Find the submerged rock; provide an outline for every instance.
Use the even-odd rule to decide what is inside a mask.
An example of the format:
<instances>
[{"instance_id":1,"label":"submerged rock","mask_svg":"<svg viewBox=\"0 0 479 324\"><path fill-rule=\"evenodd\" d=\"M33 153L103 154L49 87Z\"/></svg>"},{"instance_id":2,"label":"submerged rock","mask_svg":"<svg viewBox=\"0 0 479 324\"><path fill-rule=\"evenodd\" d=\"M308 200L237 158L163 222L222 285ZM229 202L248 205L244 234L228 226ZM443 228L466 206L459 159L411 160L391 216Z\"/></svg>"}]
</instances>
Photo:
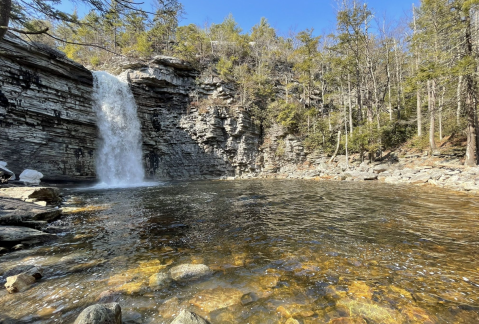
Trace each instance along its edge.
<instances>
[{"instance_id":1,"label":"submerged rock","mask_svg":"<svg viewBox=\"0 0 479 324\"><path fill-rule=\"evenodd\" d=\"M363 318L359 317L343 317L339 318L336 318L331 320L328 324L367 324L367 323Z\"/></svg>"},{"instance_id":2,"label":"submerged rock","mask_svg":"<svg viewBox=\"0 0 479 324\"><path fill-rule=\"evenodd\" d=\"M243 292L239 290L232 288L227 288L219 287L217 288L204 290L200 292L191 299L190 298L189 303L198 307L208 313L210 313L216 310L228 307L234 305L240 305L242 301Z\"/></svg>"},{"instance_id":3,"label":"submerged rock","mask_svg":"<svg viewBox=\"0 0 479 324\"><path fill-rule=\"evenodd\" d=\"M149 286L155 288L161 288L165 287L169 285L171 281L171 279L169 275L165 273L159 273L152 275L149 279Z\"/></svg>"},{"instance_id":4,"label":"submerged rock","mask_svg":"<svg viewBox=\"0 0 479 324\"><path fill-rule=\"evenodd\" d=\"M77 318L73 324L122 324L121 306L117 303L111 303L109 304L99 304L90 306L83 310Z\"/></svg>"},{"instance_id":5,"label":"submerged rock","mask_svg":"<svg viewBox=\"0 0 479 324\"><path fill-rule=\"evenodd\" d=\"M169 272L171 277L174 281L181 282L193 281L212 275L212 270L208 266L201 264L183 264L178 266L171 268Z\"/></svg>"},{"instance_id":6,"label":"submerged rock","mask_svg":"<svg viewBox=\"0 0 479 324\"><path fill-rule=\"evenodd\" d=\"M209 322L198 315L192 312L186 311L188 310L184 310L170 323L173 324L209 324Z\"/></svg>"}]
</instances>

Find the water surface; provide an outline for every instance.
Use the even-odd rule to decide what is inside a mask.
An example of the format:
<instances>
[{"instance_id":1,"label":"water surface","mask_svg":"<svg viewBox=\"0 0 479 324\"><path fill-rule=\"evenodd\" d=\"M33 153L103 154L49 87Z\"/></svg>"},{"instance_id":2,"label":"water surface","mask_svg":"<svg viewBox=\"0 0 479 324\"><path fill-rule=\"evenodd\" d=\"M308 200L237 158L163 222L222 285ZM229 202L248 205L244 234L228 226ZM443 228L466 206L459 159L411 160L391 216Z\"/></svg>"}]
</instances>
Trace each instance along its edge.
<instances>
[{"instance_id":1,"label":"water surface","mask_svg":"<svg viewBox=\"0 0 479 324\"><path fill-rule=\"evenodd\" d=\"M69 205L79 208L54 224L67 227L56 242L0 257L0 267L4 270L19 264L40 264L46 269L44 278L27 291L11 295L0 289L0 319L11 319L13 323L72 323L81 310L97 301L101 296L117 300L122 307L124 323L169 323L181 309L187 308L207 318L213 323L285 323L290 316L302 323L328 323L342 317L362 318L368 323L479 323L479 221L479 198L435 188L402 186L373 183L351 183L304 181L256 180L231 182L211 181L168 183L157 187L107 190L68 190ZM216 271L211 278L187 284L172 284L165 288L150 286L150 276L183 263L204 263Z\"/></svg>"}]
</instances>

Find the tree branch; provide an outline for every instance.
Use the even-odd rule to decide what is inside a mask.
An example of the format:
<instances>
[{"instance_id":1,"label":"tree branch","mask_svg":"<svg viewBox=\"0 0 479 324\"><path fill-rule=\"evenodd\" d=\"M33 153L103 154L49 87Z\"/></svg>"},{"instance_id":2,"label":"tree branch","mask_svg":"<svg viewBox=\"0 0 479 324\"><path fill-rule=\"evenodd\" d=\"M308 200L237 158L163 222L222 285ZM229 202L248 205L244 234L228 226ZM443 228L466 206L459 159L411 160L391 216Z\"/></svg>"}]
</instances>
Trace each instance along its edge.
<instances>
[{"instance_id":1,"label":"tree branch","mask_svg":"<svg viewBox=\"0 0 479 324\"><path fill-rule=\"evenodd\" d=\"M0 29L4 29L12 31L23 34L29 35L48 34L49 28L47 27L44 29L37 31L32 31L20 30L15 28L4 26L0 26Z\"/></svg>"}]
</instances>

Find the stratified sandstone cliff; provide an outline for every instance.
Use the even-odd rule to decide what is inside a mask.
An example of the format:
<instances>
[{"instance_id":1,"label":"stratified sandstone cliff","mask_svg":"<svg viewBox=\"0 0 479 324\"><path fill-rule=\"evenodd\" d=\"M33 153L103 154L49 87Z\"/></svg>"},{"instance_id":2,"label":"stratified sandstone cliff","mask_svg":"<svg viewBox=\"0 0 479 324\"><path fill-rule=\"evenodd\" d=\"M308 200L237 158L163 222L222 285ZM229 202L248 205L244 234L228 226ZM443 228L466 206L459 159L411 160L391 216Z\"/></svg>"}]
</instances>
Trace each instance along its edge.
<instances>
[{"instance_id":1,"label":"stratified sandstone cliff","mask_svg":"<svg viewBox=\"0 0 479 324\"><path fill-rule=\"evenodd\" d=\"M94 156L97 134L95 123L95 117L91 104L92 75L89 70L64 57L61 53L40 45L27 43L12 34L8 33L0 43L0 159L8 162L9 167L17 174L28 168L39 170L50 180L90 179L95 177Z\"/></svg>"},{"instance_id":2,"label":"stratified sandstone cliff","mask_svg":"<svg viewBox=\"0 0 479 324\"><path fill-rule=\"evenodd\" d=\"M137 103L143 138L143 153L148 179L184 179L215 178L256 173L259 169L257 164L260 139L259 129L252 122L248 112L231 104L233 97L231 89L215 77L197 81L197 73L188 63L174 58L160 56L145 64L123 64L121 76L129 82ZM14 172L19 173L27 167L41 171L47 180L78 180L96 178L94 161L98 143L95 114L92 109L92 76L90 71L66 58L60 53L42 46L27 43L9 33L0 46L0 160L5 160ZM191 104L199 98L220 98L224 105L212 104L201 108Z\"/></svg>"}]
</instances>

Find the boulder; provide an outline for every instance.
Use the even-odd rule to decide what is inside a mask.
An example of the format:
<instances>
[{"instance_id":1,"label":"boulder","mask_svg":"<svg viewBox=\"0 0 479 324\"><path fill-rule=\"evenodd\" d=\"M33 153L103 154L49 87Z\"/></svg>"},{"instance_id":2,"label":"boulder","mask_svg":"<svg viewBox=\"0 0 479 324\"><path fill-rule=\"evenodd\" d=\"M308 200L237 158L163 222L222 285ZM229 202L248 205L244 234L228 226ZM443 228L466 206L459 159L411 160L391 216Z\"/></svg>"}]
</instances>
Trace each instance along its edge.
<instances>
[{"instance_id":1,"label":"boulder","mask_svg":"<svg viewBox=\"0 0 479 324\"><path fill-rule=\"evenodd\" d=\"M0 161L0 183L5 183L9 181L10 180L15 180L15 176L14 172L13 172L7 168L6 167L7 163L2 161Z\"/></svg>"},{"instance_id":2,"label":"boulder","mask_svg":"<svg viewBox=\"0 0 479 324\"><path fill-rule=\"evenodd\" d=\"M22 273L14 276L8 277L7 276L7 281L5 285L6 290L10 293L14 293L23 291L25 290L34 283L35 283L36 279L31 275L26 273Z\"/></svg>"},{"instance_id":3,"label":"boulder","mask_svg":"<svg viewBox=\"0 0 479 324\"><path fill-rule=\"evenodd\" d=\"M4 243L3 242L11 244L19 242L26 244L30 244L49 241L56 238L56 236L52 234L45 233L37 230L25 227L15 226L0 226L0 242Z\"/></svg>"},{"instance_id":4,"label":"boulder","mask_svg":"<svg viewBox=\"0 0 479 324\"><path fill-rule=\"evenodd\" d=\"M122 324L121 306L117 303L110 303L108 304L99 304L90 306L83 310L77 318L73 324Z\"/></svg>"},{"instance_id":5,"label":"boulder","mask_svg":"<svg viewBox=\"0 0 479 324\"><path fill-rule=\"evenodd\" d=\"M4 188L0 189L0 198L10 198L19 199L23 201L30 202L36 202L43 201L50 205L55 205L60 204L62 200L58 189L49 187L12 187L8 188Z\"/></svg>"},{"instance_id":6,"label":"boulder","mask_svg":"<svg viewBox=\"0 0 479 324\"><path fill-rule=\"evenodd\" d=\"M20 178L19 180L23 182L27 185L36 185L40 184L41 180L42 177L43 179L43 174L35 170L26 169L20 174Z\"/></svg>"},{"instance_id":7,"label":"boulder","mask_svg":"<svg viewBox=\"0 0 479 324\"><path fill-rule=\"evenodd\" d=\"M170 323L173 324L209 324L209 322L198 315L192 312L186 311L188 310L184 310Z\"/></svg>"},{"instance_id":8,"label":"boulder","mask_svg":"<svg viewBox=\"0 0 479 324\"><path fill-rule=\"evenodd\" d=\"M0 198L0 225L21 225L30 226L24 222L35 221L45 221L50 222L60 217L62 211L58 209L41 206L31 203L15 199L5 198Z\"/></svg>"},{"instance_id":9,"label":"boulder","mask_svg":"<svg viewBox=\"0 0 479 324\"><path fill-rule=\"evenodd\" d=\"M170 276L174 281L181 282L193 281L209 276L213 273L211 269L207 266L202 264L181 264L183 265L176 266L170 269Z\"/></svg>"}]
</instances>

